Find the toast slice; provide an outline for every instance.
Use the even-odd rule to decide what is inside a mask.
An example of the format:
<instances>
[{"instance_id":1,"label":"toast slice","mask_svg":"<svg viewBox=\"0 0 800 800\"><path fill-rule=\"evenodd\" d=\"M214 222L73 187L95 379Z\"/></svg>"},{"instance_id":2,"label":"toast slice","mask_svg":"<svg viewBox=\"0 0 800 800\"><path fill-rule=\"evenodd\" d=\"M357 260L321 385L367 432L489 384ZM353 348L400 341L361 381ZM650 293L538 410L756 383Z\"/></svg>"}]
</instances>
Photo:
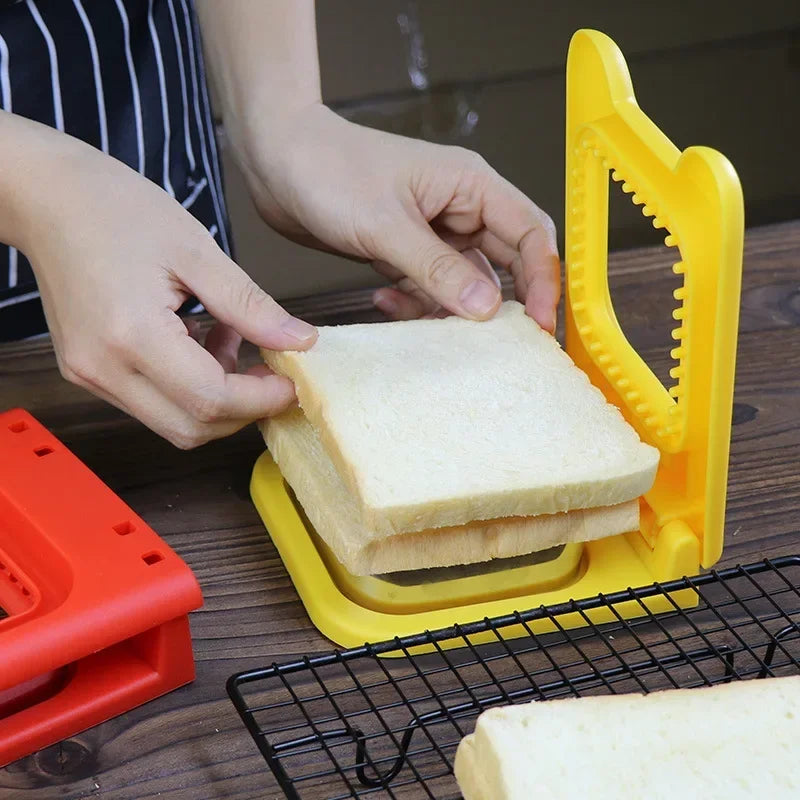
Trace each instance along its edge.
<instances>
[{"instance_id":1,"label":"toast slice","mask_svg":"<svg viewBox=\"0 0 800 800\"><path fill-rule=\"evenodd\" d=\"M639 527L639 506L636 500L610 507L580 510L528 518L511 518L384 537L362 523L358 505L325 451L316 432L300 410L295 408L261 425L271 454L317 532L347 570L354 575L371 575L427 568L476 563L527 554L565 543L584 541L634 530Z\"/></svg>"},{"instance_id":2,"label":"toast slice","mask_svg":"<svg viewBox=\"0 0 800 800\"><path fill-rule=\"evenodd\" d=\"M504 517L528 517L623 504L651 489L660 456L656 449L643 443L619 412L572 362L554 338L539 328L520 304L510 300L486 323L456 318L320 327L318 341L308 352L261 352L269 367L293 380L301 407L357 503L364 526L382 536L456 526Z\"/></svg>"},{"instance_id":3,"label":"toast slice","mask_svg":"<svg viewBox=\"0 0 800 800\"><path fill-rule=\"evenodd\" d=\"M455 756L455 775L465 800L531 800L536 797L563 800L592 800L697 798L747 800L757 797L784 800L800 797L800 739L797 735L800 712L800 676L741 681L694 689L671 689L644 695L632 694L563 699L490 709L479 717L474 733L461 740Z\"/></svg>"}]
</instances>

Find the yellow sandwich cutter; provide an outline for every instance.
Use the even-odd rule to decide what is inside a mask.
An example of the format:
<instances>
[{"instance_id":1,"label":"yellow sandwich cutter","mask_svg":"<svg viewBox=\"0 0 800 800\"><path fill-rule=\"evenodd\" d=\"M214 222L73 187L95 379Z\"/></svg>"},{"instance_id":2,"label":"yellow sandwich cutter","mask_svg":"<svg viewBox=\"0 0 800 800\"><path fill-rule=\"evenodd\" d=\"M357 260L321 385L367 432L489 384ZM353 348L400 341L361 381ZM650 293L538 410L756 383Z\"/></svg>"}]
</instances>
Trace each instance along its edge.
<instances>
[{"instance_id":1,"label":"yellow sandwich cutter","mask_svg":"<svg viewBox=\"0 0 800 800\"><path fill-rule=\"evenodd\" d=\"M641 530L581 545L573 544L525 557L475 565L359 578L346 572L314 531L267 451L257 460L252 476L250 494L313 622L321 632L340 646L353 647L475 620L683 577L714 565L722 551L743 247L743 199L737 175L724 155L703 146L679 151L638 107L626 63L615 43L599 31L581 30L572 37L567 62L566 173L566 350L611 403L615 403L644 440L661 450L661 462L653 489L641 499ZM672 386L667 389L628 342L616 318L608 285L607 252L609 174L666 236L665 244L680 251L673 271L684 278L676 293ZM672 608L665 597L645 601L651 613ZM696 594L685 590L672 598L686 608L696 602ZM631 617L644 613L641 604L632 602L616 610ZM587 614L595 624L612 620L608 608ZM586 620L575 613L569 624L584 625ZM549 622L543 619L534 632L548 630Z\"/></svg>"}]
</instances>

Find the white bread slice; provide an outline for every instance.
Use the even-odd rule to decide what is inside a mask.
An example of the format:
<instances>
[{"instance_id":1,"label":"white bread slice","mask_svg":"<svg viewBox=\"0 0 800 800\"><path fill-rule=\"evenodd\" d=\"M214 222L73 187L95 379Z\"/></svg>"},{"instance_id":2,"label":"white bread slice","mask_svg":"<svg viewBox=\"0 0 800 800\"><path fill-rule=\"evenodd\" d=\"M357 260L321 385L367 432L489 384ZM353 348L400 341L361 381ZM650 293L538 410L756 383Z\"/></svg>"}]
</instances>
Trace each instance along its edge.
<instances>
[{"instance_id":1,"label":"white bread slice","mask_svg":"<svg viewBox=\"0 0 800 800\"><path fill-rule=\"evenodd\" d=\"M505 302L492 321L476 322L456 318L320 327L317 343L307 352L261 352L269 366L294 380L300 405L360 507L364 524L383 536L506 517L531 516L620 504L639 497L653 486L659 455L657 449L642 443L634 430L573 363L556 341L527 316L519 302Z\"/></svg>"},{"instance_id":2,"label":"white bread slice","mask_svg":"<svg viewBox=\"0 0 800 800\"><path fill-rule=\"evenodd\" d=\"M756 797L783 800L800 797L800 676L734 682L712 687L660 691L647 695L633 694L564 699L487 710L478 719L475 732L461 740L455 757L455 775L465 800L592 800L702 798L709 800L751 800Z\"/></svg>"},{"instance_id":3,"label":"white bread slice","mask_svg":"<svg viewBox=\"0 0 800 800\"><path fill-rule=\"evenodd\" d=\"M529 518L511 518L385 537L361 523L358 506L321 444L318 435L299 409L295 408L261 425L271 454L317 532L347 570L353 575L369 575L425 568L475 563L527 554L561 544L599 538L637 529L639 525L639 506L636 500L608 508L588 509Z\"/></svg>"}]
</instances>

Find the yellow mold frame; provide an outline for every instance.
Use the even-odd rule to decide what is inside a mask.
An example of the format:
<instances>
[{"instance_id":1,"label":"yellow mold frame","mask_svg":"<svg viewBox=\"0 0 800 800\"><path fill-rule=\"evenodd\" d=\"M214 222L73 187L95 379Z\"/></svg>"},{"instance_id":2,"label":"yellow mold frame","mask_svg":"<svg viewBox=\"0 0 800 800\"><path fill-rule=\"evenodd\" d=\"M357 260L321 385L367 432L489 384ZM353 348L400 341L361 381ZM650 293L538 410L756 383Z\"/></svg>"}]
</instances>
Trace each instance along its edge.
<instances>
[{"instance_id":1,"label":"yellow mold frame","mask_svg":"<svg viewBox=\"0 0 800 800\"><path fill-rule=\"evenodd\" d=\"M660 449L661 463L653 490L642 499L642 530L564 549L557 557L543 563L514 562L509 568L412 583L348 575L308 525L268 452L260 455L251 478L251 495L314 625L340 646L353 647L494 616L691 575L717 561L722 548L743 244L743 205L740 184L731 164L718 152L699 146L680 152L638 107L624 57L614 43L602 33L581 29L571 40L567 68L566 184L566 351L647 441ZM677 292L673 387L665 388L626 339L615 317L607 276L608 171L659 226L669 230L665 243L681 251L674 271L684 275L684 284ZM657 612L673 607L664 597L646 601L648 611ZM623 605L621 613L634 618L645 611L638 602ZM596 624L612 620L610 610L603 609L587 614ZM672 598L686 608L697 601L692 592L682 592ZM587 621L576 612L567 622L577 627ZM547 620L530 625L536 633L548 630ZM489 632L472 640L494 640ZM525 635L521 626L509 634Z\"/></svg>"}]
</instances>

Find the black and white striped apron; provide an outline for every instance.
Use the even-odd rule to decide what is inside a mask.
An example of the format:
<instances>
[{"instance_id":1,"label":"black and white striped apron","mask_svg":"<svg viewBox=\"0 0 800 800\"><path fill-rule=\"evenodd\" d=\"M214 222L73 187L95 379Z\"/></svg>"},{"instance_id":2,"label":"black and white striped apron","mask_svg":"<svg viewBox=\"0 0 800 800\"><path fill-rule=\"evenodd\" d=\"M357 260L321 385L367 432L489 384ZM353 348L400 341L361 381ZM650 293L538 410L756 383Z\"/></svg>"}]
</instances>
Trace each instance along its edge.
<instances>
[{"instance_id":1,"label":"black and white striped apron","mask_svg":"<svg viewBox=\"0 0 800 800\"><path fill-rule=\"evenodd\" d=\"M209 100L198 25L191 0L0 0L0 99L3 109L54 127L88 143L126 163L166 190L209 229L223 249L230 255L230 232L223 192L223 183ZM46 333L46 325L34 277L27 259L13 248L0 244L0 341L20 339Z\"/></svg>"}]
</instances>

